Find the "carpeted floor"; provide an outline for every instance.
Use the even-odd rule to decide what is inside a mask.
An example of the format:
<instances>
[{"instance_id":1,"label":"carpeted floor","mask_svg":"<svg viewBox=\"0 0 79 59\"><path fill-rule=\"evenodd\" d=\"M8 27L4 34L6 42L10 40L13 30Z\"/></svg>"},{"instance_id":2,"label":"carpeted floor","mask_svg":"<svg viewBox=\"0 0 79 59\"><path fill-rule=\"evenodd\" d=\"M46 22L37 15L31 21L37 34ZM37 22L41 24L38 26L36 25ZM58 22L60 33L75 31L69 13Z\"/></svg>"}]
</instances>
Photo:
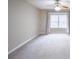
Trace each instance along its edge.
<instances>
[{"instance_id":1,"label":"carpeted floor","mask_svg":"<svg viewBox=\"0 0 79 59\"><path fill-rule=\"evenodd\" d=\"M64 34L50 34L48 35L42 35L35 39L31 41L20 49L15 53L11 55L9 55L9 59L70 59L70 40L68 35Z\"/></svg>"}]
</instances>

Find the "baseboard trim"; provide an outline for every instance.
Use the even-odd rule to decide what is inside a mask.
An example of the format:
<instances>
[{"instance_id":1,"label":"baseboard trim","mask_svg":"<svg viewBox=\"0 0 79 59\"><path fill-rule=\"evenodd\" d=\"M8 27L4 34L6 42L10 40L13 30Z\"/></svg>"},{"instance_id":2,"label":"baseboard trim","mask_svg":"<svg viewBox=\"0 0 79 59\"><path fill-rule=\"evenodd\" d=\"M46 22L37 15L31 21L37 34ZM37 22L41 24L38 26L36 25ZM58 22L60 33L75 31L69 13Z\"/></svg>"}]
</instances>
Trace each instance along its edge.
<instances>
[{"instance_id":1,"label":"baseboard trim","mask_svg":"<svg viewBox=\"0 0 79 59\"><path fill-rule=\"evenodd\" d=\"M10 51L8 52L8 56L9 55L20 48L26 44L30 41L40 35L36 35L32 37L27 40L16 47Z\"/></svg>"}]
</instances>

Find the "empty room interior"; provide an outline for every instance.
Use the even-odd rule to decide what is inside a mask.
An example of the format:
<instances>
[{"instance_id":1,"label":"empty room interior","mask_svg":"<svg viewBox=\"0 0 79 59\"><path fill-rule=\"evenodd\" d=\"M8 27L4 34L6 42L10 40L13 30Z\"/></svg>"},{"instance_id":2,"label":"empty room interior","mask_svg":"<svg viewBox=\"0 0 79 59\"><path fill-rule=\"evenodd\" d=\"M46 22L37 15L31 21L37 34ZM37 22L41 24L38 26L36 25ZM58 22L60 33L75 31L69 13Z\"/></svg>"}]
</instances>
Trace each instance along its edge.
<instances>
[{"instance_id":1,"label":"empty room interior","mask_svg":"<svg viewBox=\"0 0 79 59\"><path fill-rule=\"evenodd\" d=\"M68 0L8 0L8 59L70 59L70 1Z\"/></svg>"}]
</instances>

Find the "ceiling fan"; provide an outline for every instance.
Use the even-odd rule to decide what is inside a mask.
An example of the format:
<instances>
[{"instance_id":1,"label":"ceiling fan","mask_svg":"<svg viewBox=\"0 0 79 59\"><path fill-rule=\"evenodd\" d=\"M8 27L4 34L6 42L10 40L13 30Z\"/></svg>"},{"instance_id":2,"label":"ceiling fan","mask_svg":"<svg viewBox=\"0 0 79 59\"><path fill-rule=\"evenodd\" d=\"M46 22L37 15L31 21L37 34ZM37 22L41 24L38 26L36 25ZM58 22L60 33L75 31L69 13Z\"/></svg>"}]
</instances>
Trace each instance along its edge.
<instances>
[{"instance_id":1,"label":"ceiling fan","mask_svg":"<svg viewBox=\"0 0 79 59\"><path fill-rule=\"evenodd\" d=\"M53 2L54 9L57 11L65 9L69 9L69 5L68 7L66 3L65 5L65 3L60 1L61 0L54 0L55 2L54 4Z\"/></svg>"}]
</instances>

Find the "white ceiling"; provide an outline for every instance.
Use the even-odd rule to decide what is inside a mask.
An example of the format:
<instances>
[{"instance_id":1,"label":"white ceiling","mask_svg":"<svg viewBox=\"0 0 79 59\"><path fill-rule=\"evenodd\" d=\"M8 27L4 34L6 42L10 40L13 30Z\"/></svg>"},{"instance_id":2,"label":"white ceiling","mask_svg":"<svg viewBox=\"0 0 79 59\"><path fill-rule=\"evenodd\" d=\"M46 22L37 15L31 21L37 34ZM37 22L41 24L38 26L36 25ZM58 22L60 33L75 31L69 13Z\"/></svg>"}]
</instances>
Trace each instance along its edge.
<instances>
[{"instance_id":1,"label":"white ceiling","mask_svg":"<svg viewBox=\"0 0 79 59\"><path fill-rule=\"evenodd\" d=\"M27 1L36 7L42 9L53 9L54 8L53 3L54 5L55 0L27 0ZM59 0L62 2L67 6L69 6L70 2L69 0Z\"/></svg>"}]
</instances>

